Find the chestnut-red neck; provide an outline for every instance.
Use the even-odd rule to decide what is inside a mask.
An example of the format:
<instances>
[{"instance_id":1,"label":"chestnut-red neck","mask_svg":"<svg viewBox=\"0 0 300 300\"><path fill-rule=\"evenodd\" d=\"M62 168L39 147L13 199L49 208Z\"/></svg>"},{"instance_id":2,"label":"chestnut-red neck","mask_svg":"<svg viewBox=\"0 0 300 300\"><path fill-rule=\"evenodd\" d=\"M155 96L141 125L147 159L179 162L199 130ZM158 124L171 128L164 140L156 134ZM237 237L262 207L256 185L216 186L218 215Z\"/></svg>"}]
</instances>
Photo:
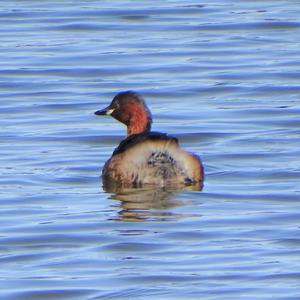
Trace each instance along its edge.
<instances>
[{"instance_id":1,"label":"chestnut-red neck","mask_svg":"<svg viewBox=\"0 0 300 300\"><path fill-rule=\"evenodd\" d=\"M130 118L127 124L127 135L129 136L133 134L138 134L146 131L150 131L151 127L152 120L151 115L147 108L141 105L136 105L132 107L131 106Z\"/></svg>"}]
</instances>

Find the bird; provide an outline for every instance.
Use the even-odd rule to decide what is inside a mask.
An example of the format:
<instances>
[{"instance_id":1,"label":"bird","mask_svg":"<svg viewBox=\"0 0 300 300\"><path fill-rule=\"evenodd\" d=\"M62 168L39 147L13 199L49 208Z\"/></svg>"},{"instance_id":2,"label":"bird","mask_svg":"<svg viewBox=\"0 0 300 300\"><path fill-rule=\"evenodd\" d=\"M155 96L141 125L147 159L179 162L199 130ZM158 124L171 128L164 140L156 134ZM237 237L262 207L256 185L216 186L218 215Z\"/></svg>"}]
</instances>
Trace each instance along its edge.
<instances>
[{"instance_id":1,"label":"bird","mask_svg":"<svg viewBox=\"0 0 300 300\"><path fill-rule=\"evenodd\" d=\"M106 162L102 171L102 176L104 181L113 183L121 186L134 187L142 187L151 185L163 187L166 186L187 186L195 184L198 185L204 180L204 169L200 157L193 153L188 152L181 148L176 137L163 133L151 131L152 119L152 115L145 101L141 95L134 91L125 91L117 94L108 106L94 113L99 116L109 115L127 126L127 137L121 141L117 148L113 151L112 155Z\"/></svg>"}]
</instances>

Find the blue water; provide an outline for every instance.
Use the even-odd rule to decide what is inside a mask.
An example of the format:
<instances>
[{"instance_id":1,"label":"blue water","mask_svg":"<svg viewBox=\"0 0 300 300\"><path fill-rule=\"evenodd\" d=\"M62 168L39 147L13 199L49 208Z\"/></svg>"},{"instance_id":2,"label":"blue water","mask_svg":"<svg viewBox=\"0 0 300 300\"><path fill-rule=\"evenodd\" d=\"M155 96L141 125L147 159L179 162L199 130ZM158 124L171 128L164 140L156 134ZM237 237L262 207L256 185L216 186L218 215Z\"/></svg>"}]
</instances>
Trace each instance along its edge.
<instances>
[{"instance_id":1,"label":"blue water","mask_svg":"<svg viewBox=\"0 0 300 300\"><path fill-rule=\"evenodd\" d=\"M1 182L0 215L0 299L184 299L300 299L300 146L300 19L300 1L181 1L177 0L157 2L149 1L1 1L0 6L0 94L1 98L0 138ZM136 90L143 95L152 111L154 120L153 129L175 135L184 148L201 155L206 175L203 191L130 190L107 193L103 190L100 177L102 166L125 135L125 127L109 117L95 117L93 112L107 105L116 93L127 89Z\"/></svg>"}]
</instances>

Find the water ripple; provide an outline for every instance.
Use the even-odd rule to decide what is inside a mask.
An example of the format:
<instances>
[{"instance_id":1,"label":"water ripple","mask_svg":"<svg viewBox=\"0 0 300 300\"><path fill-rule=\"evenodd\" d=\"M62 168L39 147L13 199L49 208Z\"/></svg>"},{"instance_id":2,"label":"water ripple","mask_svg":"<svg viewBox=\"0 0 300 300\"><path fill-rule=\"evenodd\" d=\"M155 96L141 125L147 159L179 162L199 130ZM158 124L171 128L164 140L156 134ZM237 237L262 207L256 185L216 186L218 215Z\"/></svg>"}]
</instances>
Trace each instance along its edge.
<instances>
[{"instance_id":1,"label":"water ripple","mask_svg":"<svg viewBox=\"0 0 300 300\"><path fill-rule=\"evenodd\" d=\"M295 1L212 1L199 4L195 1L181 2L177 0L152 3L126 0L116 3L109 1L67 1L21 1L4 1L0 4L1 44L0 72L1 118L0 160L1 164L0 272L1 298L6 299L185 299L299 299L299 180L300 176L299 125L300 106L299 69L299 3ZM136 90L144 96L153 114L153 130L176 136L184 148L201 156L206 174L204 186L183 188L176 187L161 189L115 189L105 186L101 180L101 169L117 145L126 135L125 127L108 117L98 118L92 113L108 104L117 92L131 89Z\"/></svg>"}]
</instances>

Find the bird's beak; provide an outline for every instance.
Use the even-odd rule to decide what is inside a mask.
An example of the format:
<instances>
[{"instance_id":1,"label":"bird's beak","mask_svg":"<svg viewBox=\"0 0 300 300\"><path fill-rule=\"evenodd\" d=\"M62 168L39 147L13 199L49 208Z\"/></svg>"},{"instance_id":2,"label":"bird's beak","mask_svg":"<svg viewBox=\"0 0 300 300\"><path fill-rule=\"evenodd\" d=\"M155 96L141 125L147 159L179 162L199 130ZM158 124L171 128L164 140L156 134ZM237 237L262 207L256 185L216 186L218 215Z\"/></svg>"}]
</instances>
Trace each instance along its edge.
<instances>
[{"instance_id":1,"label":"bird's beak","mask_svg":"<svg viewBox=\"0 0 300 300\"><path fill-rule=\"evenodd\" d=\"M107 107L101 110L96 111L95 114L96 115L111 115L115 109L110 107L110 106Z\"/></svg>"}]
</instances>

